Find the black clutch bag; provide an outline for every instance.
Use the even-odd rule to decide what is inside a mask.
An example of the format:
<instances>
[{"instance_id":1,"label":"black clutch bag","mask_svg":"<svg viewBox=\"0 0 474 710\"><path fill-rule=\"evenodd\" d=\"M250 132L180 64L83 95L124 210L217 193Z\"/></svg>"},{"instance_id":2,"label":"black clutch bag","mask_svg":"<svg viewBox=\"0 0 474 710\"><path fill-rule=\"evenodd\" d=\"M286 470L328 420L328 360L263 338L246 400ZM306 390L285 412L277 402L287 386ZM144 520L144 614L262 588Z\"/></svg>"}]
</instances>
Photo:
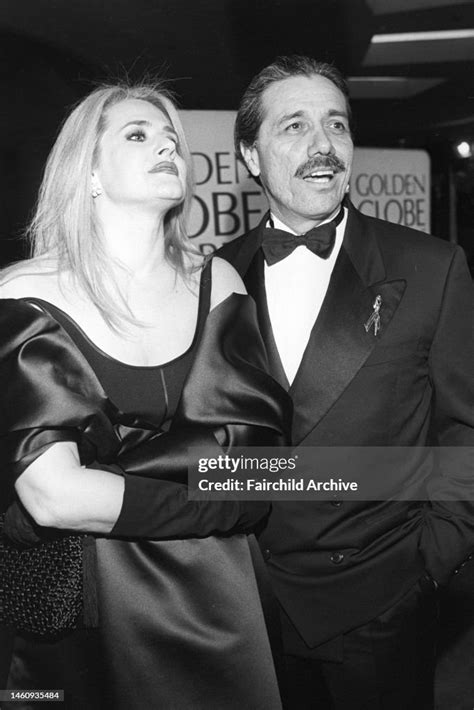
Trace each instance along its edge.
<instances>
[{"instance_id":1,"label":"black clutch bag","mask_svg":"<svg viewBox=\"0 0 474 710\"><path fill-rule=\"evenodd\" d=\"M5 535L3 529L4 515L0 519L0 624L37 636L59 636L77 627L82 617L83 601L83 535L66 535L54 538L29 547L20 546L14 543Z\"/></svg>"}]
</instances>

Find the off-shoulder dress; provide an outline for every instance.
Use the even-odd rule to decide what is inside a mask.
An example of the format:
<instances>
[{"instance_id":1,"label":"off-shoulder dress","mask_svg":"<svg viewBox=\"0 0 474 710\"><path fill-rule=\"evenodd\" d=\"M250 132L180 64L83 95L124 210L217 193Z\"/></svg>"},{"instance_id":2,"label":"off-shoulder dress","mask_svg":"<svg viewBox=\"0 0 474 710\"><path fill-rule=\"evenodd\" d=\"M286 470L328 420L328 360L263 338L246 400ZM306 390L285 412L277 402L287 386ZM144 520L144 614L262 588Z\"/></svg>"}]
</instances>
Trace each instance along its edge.
<instances>
[{"instance_id":1,"label":"off-shoulder dress","mask_svg":"<svg viewBox=\"0 0 474 710\"><path fill-rule=\"evenodd\" d=\"M182 450L189 444L203 443L215 446L284 444L289 425L289 406L286 396L266 373L265 355L259 338L253 302L248 296L233 294L209 314L211 271L208 266L202 271L197 324L192 344L186 352L166 363L149 367L127 365L102 352L64 311L36 298L0 301L0 377L3 394L0 449L5 464L2 488L3 509L12 500L14 479L45 447L56 441L76 440L83 463L119 464L126 473L124 506L114 532L116 539L96 538L96 572L99 618L99 629L79 629L63 639L39 640L17 635L8 685L14 689L65 688L65 708L196 710L277 710L281 705L247 534L240 532L244 515L233 502L212 523L212 503L194 504L187 501ZM165 503L160 505L160 485Z\"/></svg>"}]
</instances>

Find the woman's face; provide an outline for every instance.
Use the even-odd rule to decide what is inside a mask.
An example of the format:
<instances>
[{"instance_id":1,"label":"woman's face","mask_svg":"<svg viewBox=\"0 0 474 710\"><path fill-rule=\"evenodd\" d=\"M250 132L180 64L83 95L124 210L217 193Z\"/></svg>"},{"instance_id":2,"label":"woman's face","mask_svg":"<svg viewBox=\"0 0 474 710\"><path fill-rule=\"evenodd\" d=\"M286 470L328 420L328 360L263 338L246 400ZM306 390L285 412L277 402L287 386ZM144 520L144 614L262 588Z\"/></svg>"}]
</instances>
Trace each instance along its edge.
<instances>
[{"instance_id":1,"label":"woman's face","mask_svg":"<svg viewBox=\"0 0 474 710\"><path fill-rule=\"evenodd\" d=\"M186 165L179 153L178 137L168 117L154 105L144 100L126 99L112 106L106 113L106 127L99 143L98 163L93 172L93 185L101 187L102 193L99 199L123 206L144 207L152 209L162 209L166 211L184 199L186 187Z\"/></svg>"}]
</instances>

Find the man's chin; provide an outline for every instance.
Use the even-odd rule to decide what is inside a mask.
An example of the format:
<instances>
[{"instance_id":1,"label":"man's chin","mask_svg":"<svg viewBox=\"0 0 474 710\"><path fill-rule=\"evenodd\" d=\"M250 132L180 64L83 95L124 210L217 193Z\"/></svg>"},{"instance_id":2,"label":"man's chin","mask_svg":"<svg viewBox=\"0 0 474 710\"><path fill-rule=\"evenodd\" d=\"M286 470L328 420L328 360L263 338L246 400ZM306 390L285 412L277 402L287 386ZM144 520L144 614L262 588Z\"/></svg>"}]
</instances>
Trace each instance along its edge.
<instances>
[{"instance_id":1,"label":"man's chin","mask_svg":"<svg viewBox=\"0 0 474 710\"><path fill-rule=\"evenodd\" d=\"M328 195L326 199L312 200L307 202L304 209L301 214L311 220L322 221L328 218L339 209L339 208L343 199L338 196Z\"/></svg>"}]
</instances>

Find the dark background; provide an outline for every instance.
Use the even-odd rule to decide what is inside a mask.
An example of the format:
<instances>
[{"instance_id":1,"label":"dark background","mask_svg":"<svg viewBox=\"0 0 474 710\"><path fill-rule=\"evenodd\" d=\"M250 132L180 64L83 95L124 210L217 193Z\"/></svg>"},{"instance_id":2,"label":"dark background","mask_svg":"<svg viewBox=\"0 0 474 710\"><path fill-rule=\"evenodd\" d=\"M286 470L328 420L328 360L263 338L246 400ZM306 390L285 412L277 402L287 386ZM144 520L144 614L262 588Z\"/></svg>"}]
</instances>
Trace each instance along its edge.
<instances>
[{"instance_id":1,"label":"dark background","mask_svg":"<svg viewBox=\"0 0 474 710\"><path fill-rule=\"evenodd\" d=\"M0 7L0 265L22 255L21 233L33 206L45 159L60 123L72 104L100 81L122 77L141 78L145 72L167 75L183 109L235 109L241 94L253 74L279 54L302 53L335 63L349 78L356 126L356 142L359 146L414 147L428 150L432 167L432 230L435 235L462 243L472 263L474 259L474 160L456 160L452 146L460 139L474 140L474 39L420 41L370 45L374 34L474 28L474 3L451 0L187 0L2 0Z\"/></svg>"}]
</instances>

